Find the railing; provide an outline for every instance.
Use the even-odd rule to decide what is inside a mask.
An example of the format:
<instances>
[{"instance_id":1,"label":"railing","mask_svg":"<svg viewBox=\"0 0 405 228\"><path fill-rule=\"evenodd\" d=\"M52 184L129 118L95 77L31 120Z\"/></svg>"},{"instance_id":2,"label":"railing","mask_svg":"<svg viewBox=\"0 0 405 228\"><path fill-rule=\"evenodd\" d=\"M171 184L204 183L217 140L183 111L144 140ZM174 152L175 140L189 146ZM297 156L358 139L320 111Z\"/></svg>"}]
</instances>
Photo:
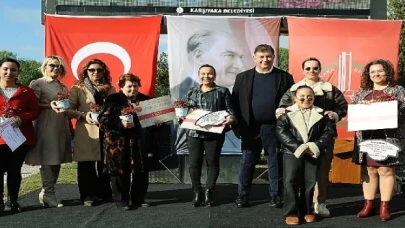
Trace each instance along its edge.
<instances>
[{"instance_id":1,"label":"railing","mask_svg":"<svg viewBox=\"0 0 405 228\"><path fill-rule=\"evenodd\" d=\"M56 0L56 5L87 6L142 6L165 7L201 7L224 8L300 8L323 9L370 9L370 0L310 0L306 1L290 0Z\"/></svg>"}]
</instances>

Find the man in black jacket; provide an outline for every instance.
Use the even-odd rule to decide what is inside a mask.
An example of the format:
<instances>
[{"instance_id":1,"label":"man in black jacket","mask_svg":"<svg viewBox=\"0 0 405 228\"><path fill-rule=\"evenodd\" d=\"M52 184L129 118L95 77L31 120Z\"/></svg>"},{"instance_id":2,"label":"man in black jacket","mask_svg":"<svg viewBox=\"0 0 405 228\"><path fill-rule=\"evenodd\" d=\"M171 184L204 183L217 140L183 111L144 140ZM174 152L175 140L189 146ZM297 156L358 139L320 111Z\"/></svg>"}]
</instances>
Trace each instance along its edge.
<instances>
[{"instance_id":1,"label":"man in black jacket","mask_svg":"<svg viewBox=\"0 0 405 228\"><path fill-rule=\"evenodd\" d=\"M294 84L293 77L288 73L273 66L275 56L273 48L270 45L264 44L256 46L253 57L256 65L253 69L248 70L237 75L232 95L232 100L236 117L238 124L234 131L235 135L241 138L242 144L242 157L240 163L238 191L239 195L235 202L238 207L245 207L248 203L248 196L250 192L252 183L255 166L260 156L262 149L264 149L268 165L269 182L270 206L275 207L281 207L282 203L281 196L282 193L280 184L281 176L281 156L278 156L276 149L275 127L277 120L275 115L276 107L278 107L280 100L284 93Z\"/></svg>"}]
</instances>

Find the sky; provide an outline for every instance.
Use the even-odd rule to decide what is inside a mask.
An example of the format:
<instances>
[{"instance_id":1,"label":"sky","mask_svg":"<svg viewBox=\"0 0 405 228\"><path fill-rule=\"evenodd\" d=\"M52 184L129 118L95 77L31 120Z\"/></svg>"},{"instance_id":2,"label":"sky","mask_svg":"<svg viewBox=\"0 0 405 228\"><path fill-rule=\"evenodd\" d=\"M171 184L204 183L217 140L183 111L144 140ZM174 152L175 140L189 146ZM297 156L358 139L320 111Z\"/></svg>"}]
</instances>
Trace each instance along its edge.
<instances>
[{"instance_id":1,"label":"sky","mask_svg":"<svg viewBox=\"0 0 405 228\"><path fill-rule=\"evenodd\" d=\"M44 27L41 23L41 0L0 0L0 26L3 32L3 34L0 39L0 50L7 50L16 53L18 58L24 58L33 59L41 62L44 57ZM159 53L162 52L167 51L167 35L162 35L160 40ZM288 47L288 37L284 36L281 36L280 41L280 47Z\"/></svg>"}]
</instances>

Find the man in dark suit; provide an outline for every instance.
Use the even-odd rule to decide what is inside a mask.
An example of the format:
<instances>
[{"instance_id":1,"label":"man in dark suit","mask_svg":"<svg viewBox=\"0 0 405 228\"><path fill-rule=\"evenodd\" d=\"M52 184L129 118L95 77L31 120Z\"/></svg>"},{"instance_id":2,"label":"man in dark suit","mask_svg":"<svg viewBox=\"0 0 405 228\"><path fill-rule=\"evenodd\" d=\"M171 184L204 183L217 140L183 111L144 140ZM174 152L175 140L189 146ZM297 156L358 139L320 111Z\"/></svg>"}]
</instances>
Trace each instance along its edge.
<instances>
[{"instance_id":1,"label":"man in dark suit","mask_svg":"<svg viewBox=\"0 0 405 228\"><path fill-rule=\"evenodd\" d=\"M264 44L256 46L253 56L256 66L252 69L243 72L237 75L232 95L232 99L238 124L234 131L235 135L241 138L242 144L242 157L240 163L238 191L239 195L235 202L238 207L246 207L248 204L248 196L251 190L252 183L255 166L260 156L262 149L264 149L268 165L270 206L280 208L282 205L281 167L282 163L281 159L276 150L275 126L277 121L275 112L283 95L294 83L292 75L273 66L274 60L274 50L270 45Z\"/></svg>"}]
</instances>

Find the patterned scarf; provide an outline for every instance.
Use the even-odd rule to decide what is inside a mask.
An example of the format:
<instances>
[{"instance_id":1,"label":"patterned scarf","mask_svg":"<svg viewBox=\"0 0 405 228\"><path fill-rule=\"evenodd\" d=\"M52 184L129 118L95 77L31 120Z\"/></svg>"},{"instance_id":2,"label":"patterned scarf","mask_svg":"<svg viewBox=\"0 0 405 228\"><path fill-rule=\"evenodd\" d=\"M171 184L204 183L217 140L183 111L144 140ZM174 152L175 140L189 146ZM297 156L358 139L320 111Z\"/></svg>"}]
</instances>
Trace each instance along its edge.
<instances>
[{"instance_id":1,"label":"patterned scarf","mask_svg":"<svg viewBox=\"0 0 405 228\"><path fill-rule=\"evenodd\" d=\"M85 86L91 93L94 97L96 101L97 105L98 104L104 100L104 98L108 96L108 92L110 91L111 87L111 85L107 84L103 84L99 82L95 82L95 83L92 82L87 78L84 79L84 84ZM99 100L100 99L102 100Z\"/></svg>"}]
</instances>

